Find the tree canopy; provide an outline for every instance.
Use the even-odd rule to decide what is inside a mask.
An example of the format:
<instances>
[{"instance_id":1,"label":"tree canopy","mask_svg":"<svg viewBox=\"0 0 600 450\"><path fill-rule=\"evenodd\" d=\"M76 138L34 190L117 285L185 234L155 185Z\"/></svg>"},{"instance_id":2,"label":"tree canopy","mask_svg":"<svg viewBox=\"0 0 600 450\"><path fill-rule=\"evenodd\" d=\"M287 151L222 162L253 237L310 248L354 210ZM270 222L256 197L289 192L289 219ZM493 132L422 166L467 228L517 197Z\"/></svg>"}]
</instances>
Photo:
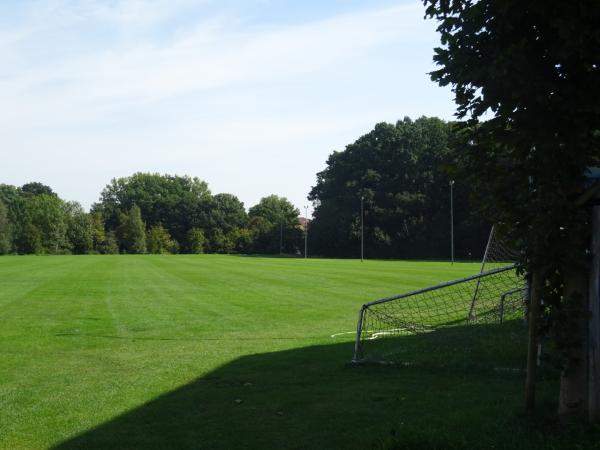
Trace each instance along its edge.
<instances>
[{"instance_id":1,"label":"tree canopy","mask_svg":"<svg viewBox=\"0 0 600 450\"><path fill-rule=\"evenodd\" d=\"M0 184L0 200L6 208L7 224L0 227L0 238L11 241L6 252L25 253L165 253L245 253L298 255L304 253L304 230L299 222L300 211L286 198L275 195L266 196L248 210L236 196L228 193L211 194L206 182L194 177L152 173L136 173L131 176L113 179L102 191L99 199L87 214L78 203L64 201L48 187L38 183L29 183L22 188ZM353 257L359 256L360 218L360 197L364 197L365 215L365 236L368 256L388 258L448 258L450 254L450 178L445 171L451 148L463 138L456 133L456 125L436 118L423 117L413 121L408 117L394 124L381 123L341 151L332 153L309 195L315 206L314 218L310 226L310 253L314 255ZM489 232L489 223L482 221L470 205L468 185L458 177L454 188L455 232L456 255L461 258L480 258Z\"/></svg>"},{"instance_id":2,"label":"tree canopy","mask_svg":"<svg viewBox=\"0 0 600 450\"><path fill-rule=\"evenodd\" d=\"M250 208L248 213L253 233L253 250L257 253L280 253L299 254L302 240L302 231L298 222L299 210L292 205L286 198L272 195L262 198L258 204Z\"/></svg>"},{"instance_id":3,"label":"tree canopy","mask_svg":"<svg viewBox=\"0 0 600 450\"><path fill-rule=\"evenodd\" d=\"M525 3L517 0L459 0L453 1L425 0L426 15L438 20L442 46L435 49L434 61L441 67L432 73L432 79L443 85L451 85L455 95L458 117L468 119L463 129L463 142L470 143L455 152L456 168L473 186L482 211L492 220L500 223L519 251L521 269L537 282L534 296L543 296L542 311L546 330L552 330L557 344L563 351L563 385L585 384L572 378L582 373L583 361L580 351L584 327L585 277L589 239L589 212L581 199L585 186L584 174L587 166L597 165L600 159L600 105L597 100L600 93L600 32L600 4L595 0L583 0L575 3L534 0ZM560 411L580 413L584 407L581 397L577 399L562 390Z\"/></svg>"},{"instance_id":4,"label":"tree canopy","mask_svg":"<svg viewBox=\"0 0 600 450\"><path fill-rule=\"evenodd\" d=\"M281 253L298 254L300 246L299 212L287 199L273 195L264 198L247 213L243 203L234 195L227 193L211 194L205 181L187 176L136 173L129 177L113 179L102 191L99 202L95 203L88 214L79 203L62 200L50 187L37 182L28 183L20 187L0 184L0 254L15 253L23 254L146 253ZM283 235L282 248L279 240Z\"/></svg>"},{"instance_id":5,"label":"tree canopy","mask_svg":"<svg viewBox=\"0 0 600 450\"><path fill-rule=\"evenodd\" d=\"M130 210L134 206L138 207L148 227L163 225L178 242L183 242L188 229L194 226L205 226L208 219L209 203L211 199L211 194L206 183L198 179L185 176L176 176L147 173L137 173L129 177L114 179L102 191L99 203L93 205L92 210L101 211L108 229L115 230L118 225L120 214Z\"/></svg>"},{"instance_id":6,"label":"tree canopy","mask_svg":"<svg viewBox=\"0 0 600 450\"><path fill-rule=\"evenodd\" d=\"M454 126L436 118L423 117L414 121L406 118L394 124L378 123L373 130L347 146L344 151L331 153L325 170L317 174L317 182L308 196L316 205L311 231L311 250L330 256L357 256L360 235L360 198L364 197L364 212L365 240L368 254L374 257L399 257L442 258L450 256L450 197L449 178L443 171ZM466 187L458 181L454 194L456 222L456 247L461 258L479 257L485 245L485 240L489 232L489 224L480 221L470 208Z\"/></svg>"}]
</instances>

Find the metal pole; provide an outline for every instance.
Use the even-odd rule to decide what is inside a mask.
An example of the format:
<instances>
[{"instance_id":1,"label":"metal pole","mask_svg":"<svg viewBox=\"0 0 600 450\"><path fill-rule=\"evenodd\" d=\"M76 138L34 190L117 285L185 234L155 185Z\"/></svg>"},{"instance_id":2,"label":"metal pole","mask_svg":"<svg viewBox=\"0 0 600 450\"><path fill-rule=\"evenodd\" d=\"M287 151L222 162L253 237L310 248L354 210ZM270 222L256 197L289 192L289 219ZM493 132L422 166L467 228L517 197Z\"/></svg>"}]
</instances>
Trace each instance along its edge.
<instances>
[{"instance_id":1,"label":"metal pole","mask_svg":"<svg viewBox=\"0 0 600 450\"><path fill-rule=\"evenodd\" d=\"M450 180L450 214L451 242L451 263L453 266L454 262L454 236L453 203L453 190L454 180Z\"/></svg>"},{"instance_id":2,"label":"metal pole","mask_svg":"<svg viewBox=\"0 0 600 450\"><path fill-rule=\"evenodd\" d=\"M590 421L597 421L600 416L600 206L597 205L592 208L592 262L590 270L589 285L589 311L590 315L589 324L588 353L588 412Z\"/></svg>"},{"instance_id":3,"label":"metal pole","mask_svg":"<svg viewBox=\"0 0 600 450\"><path fill-rule=\"evenodd\" d=\"M365 261L364 260L364 204L364 196L361 195L361 262Z\"/></svg>"},{"instance_id":4,"label":"metal pole","mask_svg":"<svg viewBox=\"0 0 600 450\"><path fill-rule=\"evenodd\" d=\"M304 228L305 236L304 254L305 260L307 257L307 246L308 226L308 216L307 209L308 211L308 206L305 205L305 224Z\"/></svg>"},{"instance_id":5,"label":"metal pole","mask_svg":"<svg viewBox=\"0 0 600 450\"><path fill-rule=\"evenodd\" d=\"M355 342L354 355L352 361L353 363L357 363L361 361L362 357L361 352L362 354L361 343L362 331L364 315L367 306L363 305L360 310L358 318L356 338L355 337Z\"/></svg>"},{"instance_id":6,"label":"metal pole","mask_svg":"<svg viewBox=\"0 0 600 450\"><path fill-rule=\"evenodd\" d=\"M483 273L491 243L495 233L495 228L496 227L492 226L488 239L485 250L480 270L480 273ZM478 279L472 300L468 317L468 320L475 320L474 312L475 302L476 302L480 286L480 279Z\"/></svg>"},{"instance_id":7,"label":"metal pole","mask_svg":"<svg viewBox=\"0 0 600 450\"><path fill-rule=\"evenodd\" d=\"M539 351L537 335L538 321L540 302L541 279L539 271L532 274L529 314L529 328L528 345L527 368L525 394L525 404L527 412L533 412L535 405L535 389L536 383L537 361Z\"/></svg>"}]
</instances>

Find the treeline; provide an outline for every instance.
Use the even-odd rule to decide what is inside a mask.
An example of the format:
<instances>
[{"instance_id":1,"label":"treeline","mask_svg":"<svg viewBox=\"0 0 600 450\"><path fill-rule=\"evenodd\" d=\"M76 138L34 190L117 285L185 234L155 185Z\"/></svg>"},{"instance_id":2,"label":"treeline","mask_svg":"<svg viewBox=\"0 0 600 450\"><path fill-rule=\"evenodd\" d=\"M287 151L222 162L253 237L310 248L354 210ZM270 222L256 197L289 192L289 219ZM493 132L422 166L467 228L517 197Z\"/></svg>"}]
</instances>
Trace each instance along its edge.
<instances>
[{"instance_id":1,"label":"treeline","mask_svg":"<svg viewBox=\"0 0 600 450\"><path fill-rule=\"evenodd\" d=\"M477 259L482 256L491 225L483 221L469 203L469 187L449 175L451 164L464 143L454 124L435 118L422 117L414 121L406 118L394 124L378 123L373 130L339 152L330 155L325 170L317 174L317 182L308 196L315 206L314 219L310 227L310 250L326 256L360 256L361 210L361 196L364 203L364 235L366 256L373 258L450 258L450 182L453 181L455 252L457 258Z\"/></svg>"},{"instance_id":2,"label":"treeline","mask_svg":"<svg viewBox=\"0 0 600 450\"><path fill-rule=\"evenodd\" d=\"M115 179L102 191L100 200L87 212L77 203L63 200L49 187L39 183L29 183L20 187L0 184L0 254L78 254L97 253L102 254L125 253L131 254L152 253L276 253L298 254L302 246L302 230L298 221L299 212L287 199L273 195L264 198L247 212L239 199L231 194L211 194L206 183L196 178L144 173L137 173L130 177Z\"/></svg>"},{"instance_id":3,"label":"treeline","mask_svg":"<svg viewBox=\"0 0 600 450\"><path fill-rule=\"evenodd\" d=\"M237 196L224 193L213 195L205 182L195 177L137 173L129 177L113 179L102 192L99 200L87 213L78 203L61 200L49 187L39 183L29 183L20 187L0 185L0 254L131 253L218 253L301 254L304 250L303 231L298 221L299 211L286 199L274 195L266 197L247 211ZM434 118L423 117L414 121L406 118L394 124L382 123L342 151L331 154L323 171L317 174L317 182L308 195L315 208L309 231L309 254L336 257L360 257L361 196L364 208L364 235L366 256L370 258L450 258L450 181L456 181L453 185L455 244L456 258L481 258L490 227L469 204L470 188L450 176L448 168L465 145L453 124Z\"/></svg>"}]
</instances>

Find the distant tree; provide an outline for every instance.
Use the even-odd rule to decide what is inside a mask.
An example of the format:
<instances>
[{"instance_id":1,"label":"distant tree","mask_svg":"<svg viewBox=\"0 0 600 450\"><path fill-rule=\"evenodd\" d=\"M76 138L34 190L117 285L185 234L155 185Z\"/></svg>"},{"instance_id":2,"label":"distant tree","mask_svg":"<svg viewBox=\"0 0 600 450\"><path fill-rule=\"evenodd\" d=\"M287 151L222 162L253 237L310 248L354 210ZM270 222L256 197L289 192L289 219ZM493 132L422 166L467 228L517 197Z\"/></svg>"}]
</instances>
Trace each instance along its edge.
<instances>
[{"instance_id":1,"label":"distant tree","mask_svg":"<svg viewBox=\"0 0 600 450\"><path fill-rule=\"evenodd\" d=\"M254 236L254 251L260 253L268 253L275 254L281 251L285 253L292 254L298 253L301 244L302 236L302 232L299 225L298 219L300 212L285 198L274 195L270 195L261 199L259 203L250 208L248 215L251 221L252 232Z\"/></svg>"},{"instance_id":2,"label":"distant tree","mask_svg":"<svg viewBox=\"0 0 600 450\"><path fill-rule=\"evenodd\" d=\"M42 242L43 252L53 254L60 254L70 252L71 246L67 236L67 214L64 208L64 203L57 195L40 194L32 196L25 197L24 202L27 218L31 223L40 233ZM26 229L33 230L31 227Z\"/></svg>"},{"instance_id":3,"label":"distant tree","mask_svg":"<svg viewBox=\"0 0 600 450\"><path fill-rule=\"evenodd\" d=\"M92 211L100 211L103 215L107 230L116 230L120 215L130 210L134 205L140 208L141 214L148 227L161 224L166 228L174 239L179 242L184 242L187 230L194 227L203 228L207 225L210 207L211 196L206 183L198 179L185 176L177 176L146 173L137 173L129 177L114 179L102 190L100 202L92 206Z\"/></svg>"},{"instance_id":4,"label":"distant tree","mask_svg":"<svg viewBox=\"0 0 600 450\"><path fill-rule=\"evenodd\" d=\"M308 196L315 204L314 220L311 224L311 247L313 252L333 256L358 256L360 249L360 198L364 197L364 236L369 257L401 257L434 258L449 257L449 178L443 169L448 157L449 144L453 135L453 125L436 118L421 117L415 121L405 118L395 124L380 123L370 132L347 146L344 151L331 153L325 170L317 174L317 183ZM456 234L455 241L459 256L464 257L476 250L477 256L481 256L490 226L475 218L468 201L468 191L458 178L456 182L454 197Z\"/></svg>"},{"instance_id":5,"label":"distant tree","mask_svg":"<svg viewBox=\"0 0 600 450\"><path fill-rule=\"evenodd\" d=\"M118 241L114 231L106 231L105 228L102 213L101 211L95 211L89 214L91 224L92 234L93 250L95 253L106 254L115 254L119 253Z\"/></svg>"},{"instance_id":6,"label":"distant tree","mask_svg":"<svg viewBox=\"0 0 600 450\"><path fill-rule=\"evenodd\" d=\"M94 229L91 216L85 212L80 204L76 202L66 202L64 207L67 214L67 237L74 254L87 254L93 251L94 247Z\"/></svg>"},{"instance_id":7,"label":"distant tree","mask_svg":"<svg viewBox=\"0 0 600 450\"><path fill-rule=\"evenodd\" d=\"M21 194L26 197L41 195L56 196L54 192L50 187L39 182L31 182L23 185L20 189Z\"/></svg>"},{"instance_id":8,"label":"distant tree","mask_svg":"<svg viewBox=\"0 0 600 450\"><path fill-rule=\"evenodd\" d=\"M3 202L9 211L9 217L14 220L14 216L11 215L15 208L21 196L21 194L18 188L14 186L5 184L0 184L0 202Z\"/></svg>"},{"instance_id":9,"label":"distant tree","mask_svg":"<svg viewBox=\"0 0 600 450\"><path fill-rule=\"evenodd\" d=\"M252 237L252 231L248 228L235 228L228 233L229 238L232 243L232 252L239 253L247 253L251 252L253 240Z\"/></svg>"},{"instance_id":10,"label":"distant tree","mask_svg":"<svg viewBox=\"0 0 600 450\"><path fill-rule=\"evenodd\" d=\"M20 231L16 238L16 245L19 253L24 254L41 254L45 251L42 240L42 234L38 228L30 221L21 224L19 231Z\"/></svg>"},{"instance_id":11,"label":"distant tree","mask_svg":"<svg viewBox=\"0 0 600 450\"><path fill-rule=\"evenodd\" d=\"M97 253L103 253L101 249L106 240L106 231L104 225L102 214L99 210L94 212L90 213L90 218L92 230L93 251Z\"/></svg>"},{"instance_id":12,"label":"distant tree","mask_svg":"<svg viewBox=\"0 0 600 450\"><path fill-rule=\"evenodd\" d=\"M244 205L237 197L231 194L221 193L213 196L210 203L210 209L209 218L210 222L209 226L220 229L226 234L236 228L241 228L247 226L248 222L248 216L245 210Z\"/></svg>"},{"instance_id":13,"label":"distant tree","mask_svg":"<svg viewBox=\"0 0 600 450\"><path fill-rule=\"evenodd\" d=\"M187 253L198 254L204 253L205 239L204 233L202 229L196 228L191 228L186 234L186 244L185 249Z\"/></svg>"},{"instance_id":14,"label":"distant tree","mask_svg":"<svg viewBox=\"0 0 600 450\"><path fill-rule=\"evenodd\" d=\"M220 228L216 228L212 230L210 240L207 245L210 252L213 253L231 253L234 247L234 243L231 239L229 235L224 233Z\"/></svg>"},{"instance_id":15,"label":"distant tree","mask_svg":"<svg viewBox=\"0 0 600 450\"><path fill-rule=\"evenodd\" d=\"M134 205L127 214L121 213L117 234L120 248L124 253L139 254L146 253L146 234L145 225L142 220L140 208L138 206Z\"/></svg>"},{"instance_id":16,"label":"distant tree","mask_svg":"<svg viewBox=\"0 0 600 450\"><path fill-rule=\"evenodd\" d=\"M0 201L0 255L4 255L10 253L12 246L12 231L11 224L9 220L8 209L2 201Z\"/></svg>"},{"instance_id":17,"label":"distant tree","mask_svg":"<svg viewBox=\"0 0 600 450\"><path fill-rule=\"evenodd\" d=\"M7 219L10 224L10 243L11 251L16 252L23 253L19 246L18 242L23 234L23 227L24 223L22 220L24 206L23 205L23 201L18 188L12 185L0 184L0 203L4 204L6 208Z\"/></svg>"},{"instance_id":18,"label":"distant tree","mask_svg":"<svg viewBox=\"0 0 600 450\"><path fill-rule=\"evenodd\" d=\"M275 231L274 226L269 220L261 216L256 216L250 215L250 225L249 225L252 238L251 253L275 253L279 251L278 242L279 242L278 237L274 236Z\"/></svg>"},{"instance_id":19,"label":"distant tree","mask_svg":"<svg viewBox=\"0 0 600 450\"><path fill-rule=\"evenodd\" d=\"M236 243L235 241L236 237L232 235L232 231L246 227L248 223L248 217L243 204L237 197L231 194L221 193L214 196L210 199L209 206L208 221L206 225L206 245L209 251L219 253L230 253L235 251Z\"/></svg>"},{"instance_id":20,"label":"distant tree","mask_svg":"<svg viewBox=\"0 0 600 450\"><path fill-rule=\"evenodd\" d=\"M177 253L178 249L178 245L171 237L167 230L161 225L155 225L150 228L147 233L146 241L148 252L153 254L172 253Z\"/></svg>"},{"instance_id":21,"label":"distant tree","mask_svg":"<svg viewBox=\"0 0 600 450\"><path fill-rule=\"evenodd\" d=\"M102 254L119 254L119 249L118 240L114 231L109 231L105 233L105 238L99 246L97 250Z\"/></svg>"}]
</instances>

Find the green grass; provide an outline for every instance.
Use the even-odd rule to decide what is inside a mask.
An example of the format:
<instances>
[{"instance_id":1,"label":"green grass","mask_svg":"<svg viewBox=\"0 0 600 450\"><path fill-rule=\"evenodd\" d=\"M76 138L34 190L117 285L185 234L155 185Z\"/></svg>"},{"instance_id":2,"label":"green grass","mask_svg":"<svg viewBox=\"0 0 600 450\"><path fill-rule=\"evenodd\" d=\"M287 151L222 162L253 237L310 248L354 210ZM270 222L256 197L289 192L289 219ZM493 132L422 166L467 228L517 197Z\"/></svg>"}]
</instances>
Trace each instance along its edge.
<instances>
[{"instance_id":1,"label":"green grass","mask_svg":"<svg viewBox=\"0 0 600 450\"><path fill-rule=\"evenodd\" d=\"M472 274L479 265L423 262L284 259L206 255L202 256L124 256L0 257L0 449L224 448L465 448L589 448L599 440L594 430L570 430L568 435L557 429L552 418L557 387L553 379L541 380L539 398L546 413L530 419L522 414L522 372L507 373L469 366L472 356L495 358L471 329L442 330L423 336L400 338L408 359L424 363L403 367L351 367L352 334L332 338L331 334L354 331L359 305L370 300ZM458 346L461 357L452 364L441 364ZM485 340L497 331L486 328Z\"/></svg>"}]
</instances>

